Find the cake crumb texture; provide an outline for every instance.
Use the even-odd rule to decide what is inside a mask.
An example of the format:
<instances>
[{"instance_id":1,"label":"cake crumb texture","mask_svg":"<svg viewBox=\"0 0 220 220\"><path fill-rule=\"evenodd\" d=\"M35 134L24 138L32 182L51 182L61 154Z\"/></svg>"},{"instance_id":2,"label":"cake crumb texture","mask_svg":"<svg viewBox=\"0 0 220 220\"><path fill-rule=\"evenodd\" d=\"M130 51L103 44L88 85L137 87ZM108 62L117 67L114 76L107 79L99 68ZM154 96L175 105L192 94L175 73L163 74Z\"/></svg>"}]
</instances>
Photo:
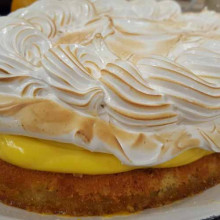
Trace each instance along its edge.
<instances>
[{"instance_id":1,"label":"cake crumb texture","mask_svg":"<svg viewBox=\"0 0 220 220\"><path fill-rule=\"evenodd\" d=\"M0 200L4 203L13 206L31 211L47 214L56 214L76 216L88 216L113 214L123 212L134 212L149 208L161 206L203 191L208 188L212 187L220 182L220 154L212 154L188 165L180 167L163 169L150 169L136 170L123 173L108 175L82 175L64 174L43 172L24 169L8 164L0 159Z\"/></svg>"}]
</instances>

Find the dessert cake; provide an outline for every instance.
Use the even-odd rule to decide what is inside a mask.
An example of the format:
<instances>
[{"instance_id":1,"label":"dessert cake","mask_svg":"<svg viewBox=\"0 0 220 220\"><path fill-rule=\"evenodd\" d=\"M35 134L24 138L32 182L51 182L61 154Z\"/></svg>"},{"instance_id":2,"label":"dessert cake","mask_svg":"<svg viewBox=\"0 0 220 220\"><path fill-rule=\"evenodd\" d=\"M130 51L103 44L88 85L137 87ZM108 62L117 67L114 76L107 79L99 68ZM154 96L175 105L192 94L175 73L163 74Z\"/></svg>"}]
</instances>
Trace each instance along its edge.
<instances>
[{"instance_id":1,"label":"dessert cake","mask_svg":"<svg viewBox=\"0 0 220 220\"><path fill-rule=\"evenodd\" d=\"M124 0L41 0L26 8L20 9L6 17L0 18L0 187L0 200L7 204L36 212L80 216L113 214L123 212L133 212L166 204L202 191L220 182L220 74L220 15L212 11L205 10L200 13L182 13L180 7L175 1L135 0L128 1Z\"/></svg>"}]
</instances>

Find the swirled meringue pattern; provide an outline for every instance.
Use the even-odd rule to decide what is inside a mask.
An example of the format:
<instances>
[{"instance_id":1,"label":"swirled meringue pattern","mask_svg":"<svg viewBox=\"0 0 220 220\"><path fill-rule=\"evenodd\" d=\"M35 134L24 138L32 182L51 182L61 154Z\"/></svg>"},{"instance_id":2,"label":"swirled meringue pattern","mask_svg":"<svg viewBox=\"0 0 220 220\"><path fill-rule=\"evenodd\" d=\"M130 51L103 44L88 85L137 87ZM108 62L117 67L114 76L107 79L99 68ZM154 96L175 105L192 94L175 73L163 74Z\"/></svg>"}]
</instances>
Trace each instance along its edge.
<instances>
[{"instance_id":1,"label":"swirled meringue pattern","mask_svg":"<svg viewBox=\"0 0 220 220\"><path fill-rule=\"evenodd\" d=\"M198 14L189 13L185 15L175 1L137 0L81 0L40 0L27 8L18 10L7 17L0 18L1 22L0 29L0 133L16 134L75 144L91 151L109 153L120 159L122 163L133 166L154 166L170 160L182 152L192 148L199 148L214 152L220 152L220 47L220 15L214 12L204 11Z\"/></svg>"},{"instance_id":2,"label":"swirled meringue pattern","mask_svg":"<svg viewBox=\"0 0 220 220\"><path fill-rule=\"evenodd\" d=\"M43 5L41 1L39 1L34 4L29 8L15 12L10 15L13 17L17 17L25 19L47 36L50 39L63 32L69 31L78 27L81 27L88 22L94 17L95 10L90 2L86 0L79 1L75 0L66 0L64 5L58 0L50 1L46 0ZM65 30L68 26L71 30Z\"/></svg>"}]
</instances>

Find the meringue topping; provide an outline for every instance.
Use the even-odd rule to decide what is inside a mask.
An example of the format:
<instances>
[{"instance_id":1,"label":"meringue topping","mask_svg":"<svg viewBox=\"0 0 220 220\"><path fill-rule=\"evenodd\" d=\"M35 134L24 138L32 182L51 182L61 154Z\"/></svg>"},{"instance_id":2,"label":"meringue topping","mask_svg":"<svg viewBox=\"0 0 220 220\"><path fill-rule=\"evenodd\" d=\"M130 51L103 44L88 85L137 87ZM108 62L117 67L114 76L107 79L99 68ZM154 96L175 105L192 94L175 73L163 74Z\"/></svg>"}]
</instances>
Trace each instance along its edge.
<instances>
[{"instance_id":1,"label":"meringue topping","mask_svg":"<svg viewBox=\"0 0 220 220\"><path fill-rule=\"evenodd\" d=\"M220 81L218 76L220 52L220 14L206 10L198 14L188 13L182 13L179 5L175 1L135 0L130 1L122 0L53 0L41 0L28 7L17 11L2 19L0 27L0 129L2 133L16 134L76 144L92 151L110 153L115 155L125 164L135 166L153 166L167 161L184 151L193 148L201 148L209 151L220 152L220 136L219 132L220 114ZM9 126L4 126L7 121Z\"/></svg>"}]
</instances>

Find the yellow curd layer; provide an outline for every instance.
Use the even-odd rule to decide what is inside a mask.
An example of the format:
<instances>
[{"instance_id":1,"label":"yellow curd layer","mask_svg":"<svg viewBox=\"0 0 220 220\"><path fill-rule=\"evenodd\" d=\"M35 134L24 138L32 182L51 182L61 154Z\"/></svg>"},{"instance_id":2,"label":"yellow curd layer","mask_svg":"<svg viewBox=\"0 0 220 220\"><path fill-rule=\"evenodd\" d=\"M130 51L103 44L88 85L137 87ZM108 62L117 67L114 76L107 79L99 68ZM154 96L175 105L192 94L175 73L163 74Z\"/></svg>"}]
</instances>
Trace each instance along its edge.
<instances>
[{"instance_id":1,"label":"yellow curd layer","mask_svg":"<svg viewBox=\"0 0 220 220\"><path fill-rule=\"evenodd\" d=\"M124 165L114 156L110 154L90 152L90 151L83 149L72 144L67 144L26 137L9 135L0 135L0 159L1 159L11 164L24 168L35 170L67 173L86 174L94 175L97 174L112 174L137 169L142 167L135 167ZM194 148L184 152L171 160L155 167L158 168L166 168L182 166L193 162L207 155L211 154L211 152L198 148Z\"/></svg>"}]
</instances>

